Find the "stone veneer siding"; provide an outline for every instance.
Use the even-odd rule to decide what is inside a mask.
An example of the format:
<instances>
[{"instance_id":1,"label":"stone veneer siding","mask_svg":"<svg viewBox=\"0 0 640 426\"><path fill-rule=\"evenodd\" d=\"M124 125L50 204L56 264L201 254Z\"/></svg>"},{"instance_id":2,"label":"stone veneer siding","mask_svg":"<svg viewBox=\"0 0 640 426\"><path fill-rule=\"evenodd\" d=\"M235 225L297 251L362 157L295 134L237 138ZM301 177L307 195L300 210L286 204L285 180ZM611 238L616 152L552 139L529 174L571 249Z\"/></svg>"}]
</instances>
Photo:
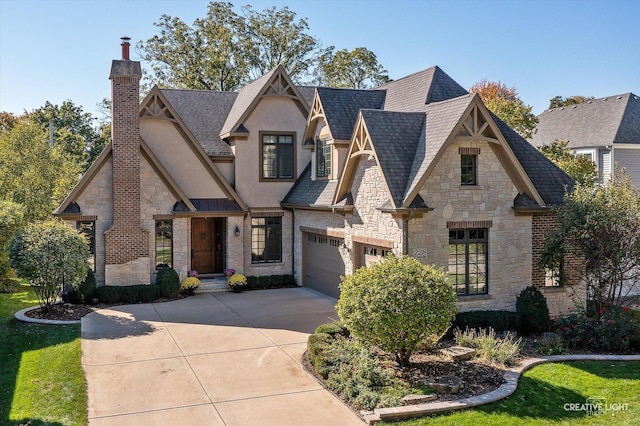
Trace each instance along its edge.
<instances>
[{"instance_id":1,"label":"stone veneer siding","mask_svg":"<svg viewBox=\"0 0 640 426\"><path fill-rule=\"evenodd\" d=\"M531 216L516 216L512 208L514 199L518 192L488 143L480 142L452 143L445 151L420 191L420 195L433 210L423 216L409 221L408 254L426 249L426 257L419 259L424 263L447 268L448 262L449 230L447 222L490 221L488 244L489 267L488 295L458 296L458 306L461 311L478 310L515 310L515 300L520 291L531 283ZM459 147L481 149L477 161L477 186L460 186L460 160Z\"/></svg>"}]
</instances>

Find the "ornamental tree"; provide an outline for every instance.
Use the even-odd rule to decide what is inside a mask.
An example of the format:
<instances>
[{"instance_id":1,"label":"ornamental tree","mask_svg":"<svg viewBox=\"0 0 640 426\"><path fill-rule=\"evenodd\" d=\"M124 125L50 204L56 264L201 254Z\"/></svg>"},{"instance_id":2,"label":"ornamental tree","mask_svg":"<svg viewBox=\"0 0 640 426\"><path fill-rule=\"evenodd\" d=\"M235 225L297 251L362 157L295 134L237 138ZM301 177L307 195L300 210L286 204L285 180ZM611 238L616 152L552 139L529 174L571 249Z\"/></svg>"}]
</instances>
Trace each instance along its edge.
<instances>
[{"instance_id":1,"label":"ornamental tree","mask_svg":"<svg viewBox=\"0 0 640 426\"><path fill-rule=\"evenodd\" d=\"M351 275L344 278L340 285L341 294L336 307L342 322L354 337L367 344L376 345L386 351L394 354L398 363L403 366L408 366L411 355L421 345L434 344L448 329L456 313L456 295L446 273L442 270L424 265L415 259L407 256L397 257L389 255L381 263L357 270Z\"/></svg>"},{"instance_id":2,"label":"ornamental tree","mask_svg":"<svg viewBox=\"0 0 640 426\"><path fill-rule=\"evenodd\" d=\"M43 223L33 223L26 226L23 230L11 243L9 252L11 264L16 270L19 276L28 280L33 288L39 300L41 308L44 312L49 312L51 306L57 299L66 283L76 287L85 279L89 266L88 262L89 254L87 241L85 237L69 226L59 221L48 221Z\"/></svg>"},{"instance_id":3,"label":"ornamental tree","mask_svg":"<svg viewBox=\"0 0 640 426\"><path fill-rule=\"evenodd\" d=\"M579 183L587 185L592 185L598 180L598 172L595 163L583 156L579 156L569 148L567 141L557 140L550 145L543 145L538 148L541 152L563 170L571 177Z\"/></svg>"}]
</instances>

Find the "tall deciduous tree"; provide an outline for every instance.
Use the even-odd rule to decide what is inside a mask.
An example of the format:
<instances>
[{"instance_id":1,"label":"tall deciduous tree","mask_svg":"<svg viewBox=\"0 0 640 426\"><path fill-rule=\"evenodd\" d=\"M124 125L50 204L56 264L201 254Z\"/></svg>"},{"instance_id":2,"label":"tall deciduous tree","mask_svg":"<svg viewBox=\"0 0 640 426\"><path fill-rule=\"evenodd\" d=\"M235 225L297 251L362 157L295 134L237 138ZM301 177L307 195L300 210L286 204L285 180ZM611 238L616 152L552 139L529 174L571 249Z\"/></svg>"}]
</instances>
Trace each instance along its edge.
<instances>
[{"instance_id":1,"label":"tall deciduous tree","mask_svg":"<svg viewBox=\"0 0 640 426\"><path fill-rule=\"evenodd\" d=\"M490 81L484 79L470 87L470 92L479 94L486 106L503 121L525 138L530 138L535 127L538 121L537 117L532 113L532 106L526 104L519 98L518 93L515 87L508 88L504 83Z\"/></svg>"},{"instance_id":2,"label":"tall deciduous tree","mask_svg":"<svg viewBox=\"0 0 640 426\"><path fill-rule=\"evenodd\" d=\"M560 229L558 233L548 235L541 262L548 270L557 271L561 266L561 260L565 254L570 254L585 261L584 279L587 284L587 293L594 303L596 316L609 304L622 304L627 294L640 280L640 219L640 190L634 187L630 179L622 170L618 170L611 182L591 186L578 184L570 196L565 197L565 202L558 210Z\"/></svg>"},{"instance_id":3,"label":"tall deciduous tree","mask_svg":"<svg viewBox=\"0 0 640 426\"><path fill-rule=\"evenodd\" d=\"M550 100L549 109L579 104L587 102L596 98L589 96L588 97L577 95L565 98L561 96L556 96Z\"/></svg>"},{"instance_id":4,"label":"tall deciduous tree","mask_svg":"<svg viewBox=\"0 0 640 426\"><path fill-rule=\"evenodd\" d=\"M594 162L582 156L576 155L568 146L568 141L555 140L551 145L542 145L539 149L546 157L553 161L556 165L562 169L577 182L586 185L592 185L597 181L598 175L597 169Z\"/></svg>"},{"instance_id":5,"label":"tall deciduous tree","mask_svg":"<svg viewBox=\"0 0 640 426\"><path fill-rule=\"evenodd\" d=\"M53 210L71 190L78 181L82 168L73 156L68 153L63 145L55 145L50 148L48 134L40 125L29 120L22 120L10 131L0 135L0 199L8 200L23 205L25 209L25 220L30 221L44 219L50 216Z\"/></svg>"},{"instance_id":6,"label":"tall deciduous tree","mask_svg":"<svg viewBox=\"0 0 640 426\"><path fill-rule=\"evenodd\" d=\"M376 55L371 51L364 47L359 47L351 51L344 49L334 52L334 48L330 47L319 59L319 65L316 71L316 78L319 85L342 88L365 89L386 83L390 80L386 71L383 66L379 64Z\"/></svg>"}]
</instances>

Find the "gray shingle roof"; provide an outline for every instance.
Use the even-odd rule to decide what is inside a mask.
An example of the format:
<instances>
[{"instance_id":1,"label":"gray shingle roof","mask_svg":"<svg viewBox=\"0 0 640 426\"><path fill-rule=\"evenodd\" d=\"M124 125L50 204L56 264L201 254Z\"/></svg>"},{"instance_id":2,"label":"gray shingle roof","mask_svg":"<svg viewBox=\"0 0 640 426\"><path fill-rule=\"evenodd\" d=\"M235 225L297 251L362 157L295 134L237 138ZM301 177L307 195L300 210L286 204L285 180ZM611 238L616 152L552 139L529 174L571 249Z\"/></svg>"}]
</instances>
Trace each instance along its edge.
<instances>
[{"instance_id":1,"label":"gray shingle roof","mask_svg":"<svg viewBox=\"0 0 640 426\"><path fill-rule=\"evenodd\" d=\"M335 193L337 185L337 181L333 180L321 180L311 181L311 163L309 163L287 195L283 199L282 204L286 204L298 206L328 206L332 205L333 197Z\"/></svg>"},{"instance_id":2,"label":"gray shingle roof","mask_svg":"<svg viewBox=\"0 0 640 426\"><path fill-rule=\"evenodd\" d=\"M392 196L394 207L398 207L402 205L412 164L416 154L416 149L420 140L424 136L425 114L420 112L408 113L374 110L361 110L362 116L372 142L374 150L380 164L382 173Z\"/></svg>"},{"instance_id":3,"label":"gray shingle roof","mask_svg":"<svg viewBox=\"0 0 640 426\"><path fill-rule=\"evenodd\" d=\"M562 204L565 192L571 190L575 184L574 180L547 158L528 142L491 112L492 117L514 153L535 187L547 206L557 206Z\"/></svg>"},{"instance_id":4,"label":"gray shingle roof","mask_svg":"<svg viewBox=\"0 0 640 426\"><path fill-rule=\"evenodd\" d=\"M640 144L640 97L631 93L597 99L581 104L547 110L538 116L539 122L530 142L535 146L548 145L557 140L567 140L571 148L607 146L616 143L631 143Z\"/></svg>"},{"instance_id":5,"label":"gray shingle roof","mask_svg":"<svg viewBox=\"0 0 640 426\"><path fill-rule=\"evenodd\" d=\"M380 91L330 88L318 87L317 90L328 124L335 139L350 140L358 114L361 109L381 109L385 96L385 91Z\"/></svg>"},{"instance_id":6,"label":"gray shingle roof","mask_svg":"<svg viewBox=\"0 0 640 426\"><path fill-rule=\"evenodd\" d=\"M237 96L237 92L222 92L195 90L162 89L161 93L165 96L180 118L194 135L198 142L209 156L233 156L230 146L220 139L220 131L225 119L231 108Z\"/></svg>"},{"instance_id":7,"label":"gray shingle roof","mask_svg":"<svg viewBox=\"0 0 640 426\"><path fill-rule=\"evenodd\" d=\"M296 86L298 90L303 97L307 104L307 105L311 106L315 95L316 86Z\"/></svg>"},{"instance_id":8,"label":"gray shingle roof","mask_svg":"<svg viewBox=\"0 0 640 426\"><path fill-rule=\"evenodd\" d=\"M397 80L392 81L376 88L379 90L386 90L387 94L384 109L391 111L414 112L421 111L425 111L426 105L433 102L438 102L468 94L466 90L437 66L418 72Z\"/></svg>"},{"instance_id":9,"label":"gray shingle roof","mask_svg":"<svg viewBox=\"0 0 640 426\"><path fill-rule=\"evenodd\" d=\"M189 199L198 212L239 212L243 209L233 200L229 200L225 198L213 198L209 199ZM174 212L188 212L189 210L184 202L180 201L175 204L173 208Z\"/></svg>"}]
</instances>

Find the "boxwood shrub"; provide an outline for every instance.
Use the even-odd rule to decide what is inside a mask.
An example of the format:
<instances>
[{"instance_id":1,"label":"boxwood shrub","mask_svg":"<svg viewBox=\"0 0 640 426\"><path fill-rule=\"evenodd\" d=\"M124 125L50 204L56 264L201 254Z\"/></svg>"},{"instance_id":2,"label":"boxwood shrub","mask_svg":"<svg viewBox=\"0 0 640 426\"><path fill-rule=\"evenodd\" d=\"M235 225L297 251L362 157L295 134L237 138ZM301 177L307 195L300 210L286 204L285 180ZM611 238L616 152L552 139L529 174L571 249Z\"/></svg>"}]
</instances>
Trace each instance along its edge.
<instances>
[{"instance_id":1,"label":"boxwood shrub","mask_svg":"<svg viewBox=\"0 0 640 426\"><path fill-rule=\"evenodd\" d=\"M156 277L156 283L160 290L160 296L168 298L173 298L177 297L180 291L180 280L178 274L173 268L165 267L159 270Z\"/></svg>"},{"instance_id":2,"label":"boxwood shrub","mask_svg":"<svg viewBox=\"0 0 640 426\"><path fill-rule=\"evenodd\" d=\"M125 303L130 304L151 302L160 298L160 288L156 285L135 285L131 286L108 286L98 287L95 292L100 301L100 302L109 304L118 303Z\"/></svg>"},{"instance_id":3,"label":"boxwood shrub","mask_svg":"<svg viewBox=\"0 0 640 426\"><path fill-rule=\"evenodd\" d=\"M482 329L487 329L492 328L497 331L512 330L520 330L517 312L500 310L490 311L481 311L459 312L453 322L448 334L452 336L455 329L458 328L463 331L468 328L477 330Z\"/></svg>"}]
</instances>

